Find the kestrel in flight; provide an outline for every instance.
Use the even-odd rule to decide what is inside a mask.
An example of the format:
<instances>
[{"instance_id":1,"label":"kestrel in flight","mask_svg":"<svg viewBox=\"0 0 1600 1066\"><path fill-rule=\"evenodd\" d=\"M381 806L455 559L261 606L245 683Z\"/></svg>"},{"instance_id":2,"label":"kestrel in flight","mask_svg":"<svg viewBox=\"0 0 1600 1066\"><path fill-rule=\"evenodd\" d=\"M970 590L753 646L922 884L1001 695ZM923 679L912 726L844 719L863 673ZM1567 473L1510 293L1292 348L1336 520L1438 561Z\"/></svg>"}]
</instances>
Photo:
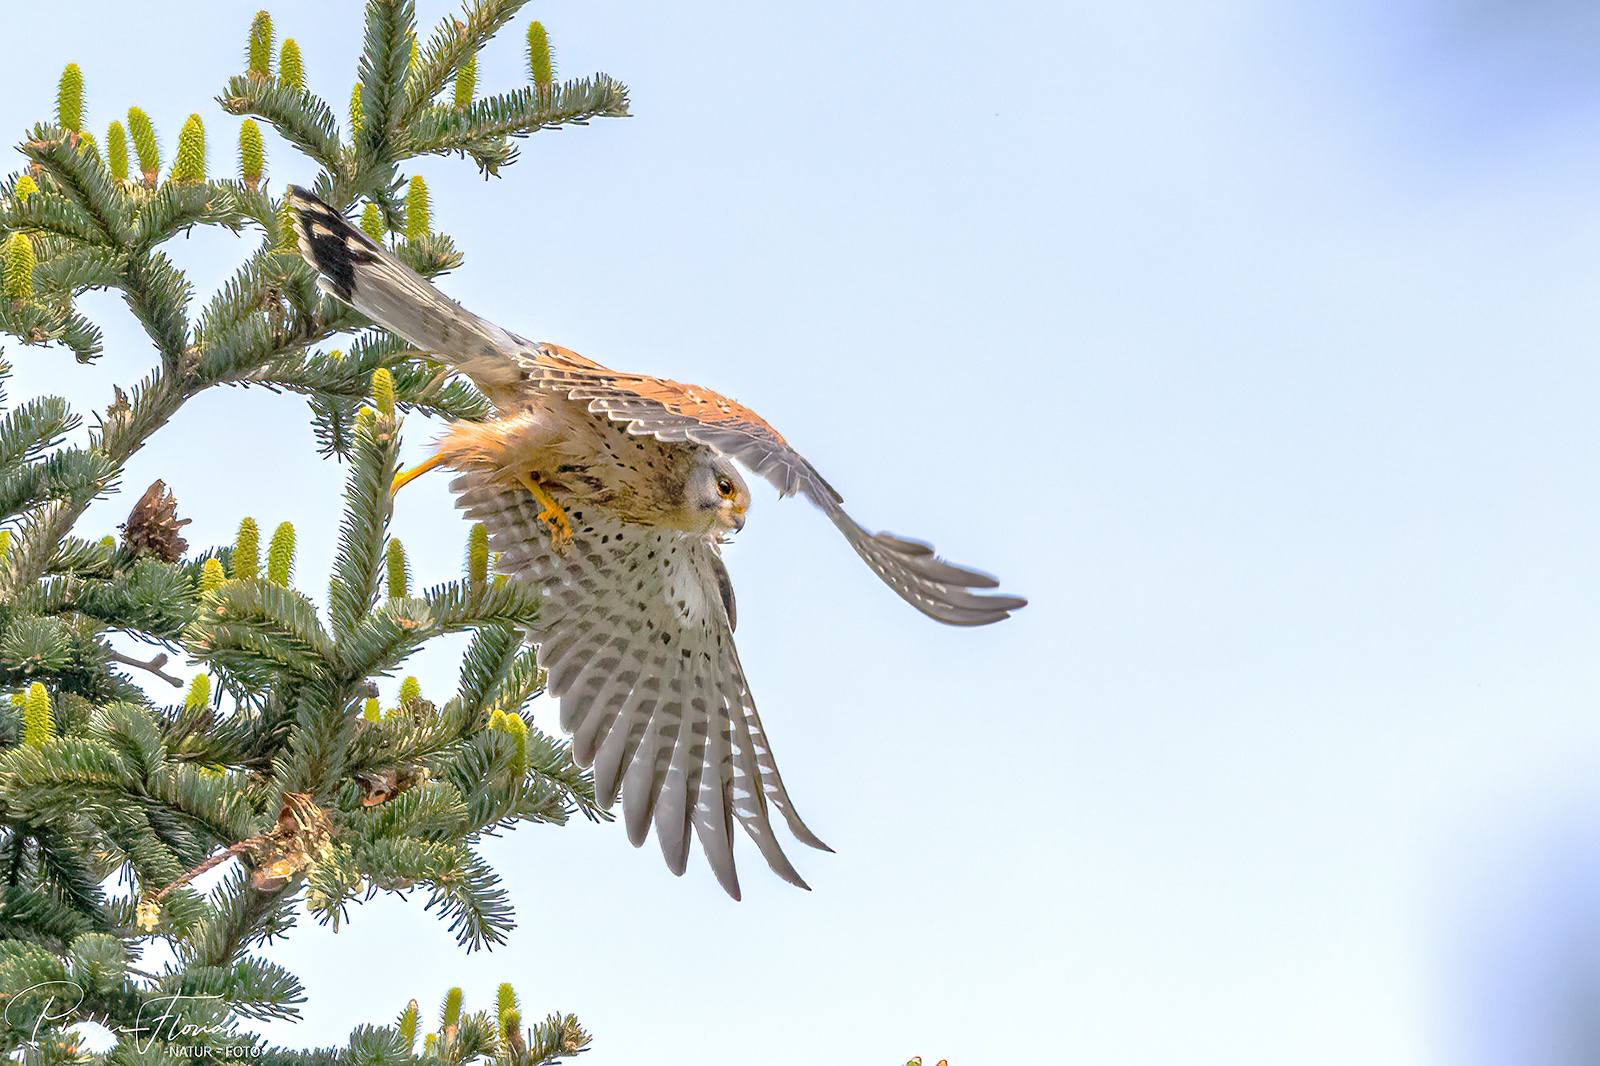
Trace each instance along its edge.
<instances>
[{"instance_id":1,"label":"kestrel in flight","mask_svg":"<svg viewBox=\"0 0 1600 1066\"><path fill-rule=\"evenodd\" d=\"M812 847L829 850L800 820L781 781L733 644L734 596L718 547L726 534L743 528L751 497L732 460L770 481L783 496L802 493L824 512L877 575L918 610L948 625L980 625L998 621L1027 602L1019 597L973 592L996 587L994 578L946 563L924 544L863 530L841 508L842 497L758 415L714 392L646 375L615 372L556 345L528 341L466 311L315 196L291 186L289 197L302 253L320 273L322 289L470 378L498 410L490 422L455 422L431 459L396 484L438 464L460 473L450 486L468 516L486 525L502 571L542 591L539 622L530 634L579 766L593 767L597 799L608 810L620 796L630 841L641 846L653 821L668 867L683 874L692 830L724 890L740 897L732 852L733 822L739 821L773 870L796 886L807 887L782 852L769 820L769 808L780 811L794 836Z\"/></svg>"}]
</instances>

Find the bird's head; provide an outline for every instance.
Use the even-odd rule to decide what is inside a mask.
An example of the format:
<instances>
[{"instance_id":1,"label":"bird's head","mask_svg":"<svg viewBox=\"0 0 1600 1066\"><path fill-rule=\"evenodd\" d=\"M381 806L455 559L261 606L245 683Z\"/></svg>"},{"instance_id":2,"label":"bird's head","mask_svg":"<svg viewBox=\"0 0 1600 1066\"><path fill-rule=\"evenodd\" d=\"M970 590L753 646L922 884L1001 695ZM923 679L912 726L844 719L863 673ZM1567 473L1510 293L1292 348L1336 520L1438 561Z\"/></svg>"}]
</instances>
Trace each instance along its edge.
<instances>
[{"instance_id":1,"label":"bird's head","mask_svg":"<svg viewBox=\"0 0 1600 1066\"><path fill-rule=\"evenodd\" d=\"M700 529L709 534L720 535L742 529L751 500L749 490L729 459L708 452L695 467L686 485L686 500L689 512L706 523Z\"/></svg>"}]
</instances>

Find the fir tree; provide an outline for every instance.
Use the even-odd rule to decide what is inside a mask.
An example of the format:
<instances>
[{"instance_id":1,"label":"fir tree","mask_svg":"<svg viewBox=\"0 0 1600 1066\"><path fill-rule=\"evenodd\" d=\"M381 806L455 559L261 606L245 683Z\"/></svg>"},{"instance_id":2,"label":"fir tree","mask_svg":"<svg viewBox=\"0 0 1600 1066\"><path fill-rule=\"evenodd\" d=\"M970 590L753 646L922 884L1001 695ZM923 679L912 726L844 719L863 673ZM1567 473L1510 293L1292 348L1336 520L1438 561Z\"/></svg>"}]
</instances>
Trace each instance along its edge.
<instances>
[{"instance_id":1,"label":"fir tree","mask_svg":"<svg viewBox=\"0 0 1600 1066\"><path fill-rule=\"evenodd\" d=\"M579 1052L589 1039L570 1014L527 1027L508 985L493 1012L467 1013L458 994L419 1048L415 1001L390 1024L357 1027L343 1051L266 1049L236 1026L242 1019L296 1016L303 995L297 978L254 952L292 927L299 908L336 927L367 894L416 889L469 950L501 942L513 925L504 890L475 848L482 835L523 822L599 816L589 777L523 714L543 679L518 632L537 618L538 598L518 585L488 581L481 532L475 530L463 579L413 592L403 550L386 532L404 416L484 417L488 403L466 382L438 383L436 367L319 292L266 182L265 148L255 121L241 129L239 179L208 170L201 114L185 122L165 179L152 121L136 106L109 129L105 162L83 129L84 75L75 64L63 75L53 114L21 144L26 170L0 181L1 331L25 345L60 344L85 363L101 355L101 332L74 305L92 287L119 291L154 344L159 361L142 380L118 388L81 443L65 443L83 419L59 396L36 397L0 412L0 672L0 868L0 1049L31 1062L165 1063L255 1049L276 1065L490 1061L529 1066ZM430 278L462 261L451 239L431 228L425 188L401 169L419 155L462 155L491 176L517 159L516 141L538 130L628 113L626 89L604 74L555 84L542 26L535 86L479 97L475 56L517 13L523 0L478 0L419 39L410 0L370 0L350 123L341 131L334 106L306 91L298 46L285 39L274 71L272 22L265 11L241 31L247 66L217 97L225 112L269 124L317 169L316 194L344 210L362 201L408 264ZM78 528L89 503L117 490L123 464L200 392L225 383L303 394L322 450L348 465L341 525L325 607L295 586L293 527L280 524L262 560L259 525L243 515L237 544L189 551L175 499L159 481L142 496L118 539ZM189 279L160 248L196 225L261 235L231 280L196 309ZM435 636L471 631L456 692L432 700L411 684L393 714L380 714L372 686ZM151 698L123 668L140 669L152 686L180 683L161 669L175 655L206 671L168 704ZM107 1026L119 1041L108 1055L85 1056L69 1030L87 1020ZM164 649L147 662L117 654L106 639L115 630ZM156 943L170 948L171 962L140 964ZM194 878L221 867L221 882L202 894Z\"/></svg>"}]
</instances>

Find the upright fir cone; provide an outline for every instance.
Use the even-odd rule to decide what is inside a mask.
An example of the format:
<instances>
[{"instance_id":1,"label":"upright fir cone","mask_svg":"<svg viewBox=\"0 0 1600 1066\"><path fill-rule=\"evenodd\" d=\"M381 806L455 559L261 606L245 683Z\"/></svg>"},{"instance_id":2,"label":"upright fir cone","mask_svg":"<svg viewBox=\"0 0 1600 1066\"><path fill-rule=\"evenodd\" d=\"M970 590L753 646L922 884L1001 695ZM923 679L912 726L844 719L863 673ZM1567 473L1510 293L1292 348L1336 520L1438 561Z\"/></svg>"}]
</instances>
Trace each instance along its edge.
<instances>
[{"instance_id":1,"label":"upright fir cone","mask_svg":"<svg viewBox=\"0 0 1600 1066\"><path fill-rule=\"evenodd\" d=\"M192 520L177 518L175 497L166 490L163 480L157 480L147 490L134 507L127 521L120 527L124 533L124 545L135 552L148 552L169 563L178 561L187 549L187 541L178 534L179 529Z\"/></svg>"}]
</instances>

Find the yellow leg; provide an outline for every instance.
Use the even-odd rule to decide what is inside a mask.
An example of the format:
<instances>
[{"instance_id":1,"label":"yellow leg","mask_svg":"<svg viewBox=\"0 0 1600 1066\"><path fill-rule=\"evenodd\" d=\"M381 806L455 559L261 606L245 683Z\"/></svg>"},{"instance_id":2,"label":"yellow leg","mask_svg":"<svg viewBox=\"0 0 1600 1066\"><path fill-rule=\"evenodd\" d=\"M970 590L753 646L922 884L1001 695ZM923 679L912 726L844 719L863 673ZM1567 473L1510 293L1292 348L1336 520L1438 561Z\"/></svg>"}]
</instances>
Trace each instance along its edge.
<instances>
[{"instance_id":1,"label":"yellow leg","mask_svg":"<svg viewBox=\"0 0 1600 1066\"><path fill-rule=\"evenodd\" d=\"M442 463L445 458L440 454L435 454L418 466L410 470L397 474L392 483L390 490L391 496L397 494L400 489L413 480Z\"/></svg>"},{"instance_id":2,"label":"yellow leg","mask_svg":"<svg viewBox=\"0 0 1600 1066\"><path fill-rule=\"evenodd\" d=\"M547 525L551 534L551 548L559 555L565 553L573 538L573 531L562 507L551 498L530 473L518 472L515 476L522 485L527 488L544 509L537 517Z\"/></svg>"}]
</instances>

